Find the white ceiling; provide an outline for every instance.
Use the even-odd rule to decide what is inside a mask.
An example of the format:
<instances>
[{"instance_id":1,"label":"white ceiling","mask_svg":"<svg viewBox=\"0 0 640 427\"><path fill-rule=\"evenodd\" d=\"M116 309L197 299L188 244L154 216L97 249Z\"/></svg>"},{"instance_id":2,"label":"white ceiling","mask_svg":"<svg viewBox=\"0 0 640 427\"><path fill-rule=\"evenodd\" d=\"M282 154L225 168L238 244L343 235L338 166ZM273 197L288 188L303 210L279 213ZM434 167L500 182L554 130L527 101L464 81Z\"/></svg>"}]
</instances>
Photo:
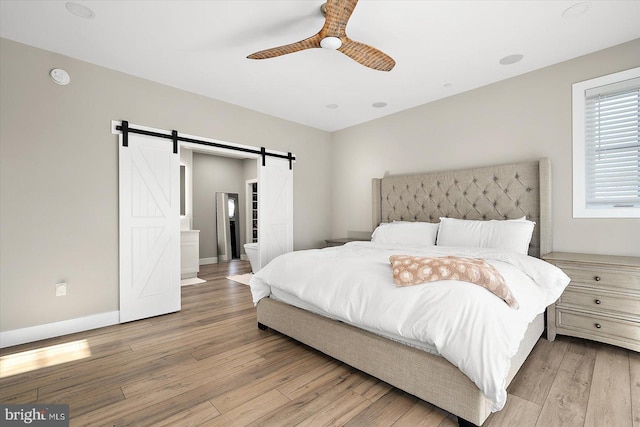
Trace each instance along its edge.
<instances>
[{"instance_id":1,"label":"white ceiling","mask_svg":"<svg viewBox=\"0 0 640 427\"><path fill-rule=\"evenodd\" d=\"M397 64L391 72L377 71L364 67L337 51L313 49L265 60L249 60L245 56L256 51L297 41L317 33L325 21L319 10L324 0L243 1L115 1L75 1L90 8L96 15L89 20L68 13L64 1L18 1L0 0L0 36L185 90L328 131L338 130L612 46L640 37L640 1L587 1L588 10L578 17L562 18L563 12L581 0L501 1L434 1L360 0L347 26L349 38L374 46L394 58ZM512 65L500 65L499 59L512 54L523 54L525 59ZM388 103L384 108L371 107L376 102Z\"/></svg>"}]
</instances>

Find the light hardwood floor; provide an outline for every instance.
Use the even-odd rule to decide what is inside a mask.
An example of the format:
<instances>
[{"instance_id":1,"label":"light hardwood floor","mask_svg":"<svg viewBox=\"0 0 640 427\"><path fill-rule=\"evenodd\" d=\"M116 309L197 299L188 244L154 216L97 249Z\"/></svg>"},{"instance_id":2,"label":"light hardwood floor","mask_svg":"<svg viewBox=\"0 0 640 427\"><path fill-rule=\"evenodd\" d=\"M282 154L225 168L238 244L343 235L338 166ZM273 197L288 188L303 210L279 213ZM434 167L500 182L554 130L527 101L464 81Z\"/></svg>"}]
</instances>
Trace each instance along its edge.
<instances>
[{"instance_id":1,"label":"light hardwood floor","mask_svg":"<svg viewBox=\"0 0 640 427\"><path fill-rule=\"evenodd\" d=\"M160 426L331 425L366 426L457 426L456 417L277 333L258 329L248 286L227 280L225 276L249 272L248 262L234 262L217 265L203 266L200 275L207 283L182 288L181 312L1 350L3 375L0 381L0 403L64 403L70 405L71 425L103 426L150 425ZM509 388L509 398L504 410L491 416L484 426L555 426L640 427L640 357L638 353L607 345L559 336L553 344L542 337Z\"/></svg>"}]
</instances>

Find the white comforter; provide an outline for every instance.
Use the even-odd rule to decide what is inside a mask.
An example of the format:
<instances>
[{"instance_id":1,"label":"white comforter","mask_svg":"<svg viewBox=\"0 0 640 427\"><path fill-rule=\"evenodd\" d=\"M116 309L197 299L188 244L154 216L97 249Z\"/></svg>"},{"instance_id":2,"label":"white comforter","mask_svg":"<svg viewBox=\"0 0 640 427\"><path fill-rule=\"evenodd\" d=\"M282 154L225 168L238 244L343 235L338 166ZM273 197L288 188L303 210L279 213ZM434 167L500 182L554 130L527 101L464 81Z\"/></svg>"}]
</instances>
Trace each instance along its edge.
<instances>
[{"instance_id":1,"label":"white comforter","mask_svg":"<svg viewBox=\"0 0 640 427\"><path fill-rule=\"evenodd\" d=\"M340 247L292 252L278 257L252 277L250 284L254 303L271 294L271 288L277 288L313 305L335 317L374 331L387 331L409 339L418 340L433 345L440 354L466 374L493 403L491 411L500 411L506 402L505 379L509 371L511 358L516 352L530 322L550 304L557 300L570 280L561 270L539 259L510 252L473 248L436 247L410 248L364 242L353 242ZM481 287L462 281L441 281L401 288L394 285L389 257L395 254L430 256L443 256L450 255L484 259L499 270L520 305L518 310L511 309L503 300Z\"/></svg>"}]
</instances>

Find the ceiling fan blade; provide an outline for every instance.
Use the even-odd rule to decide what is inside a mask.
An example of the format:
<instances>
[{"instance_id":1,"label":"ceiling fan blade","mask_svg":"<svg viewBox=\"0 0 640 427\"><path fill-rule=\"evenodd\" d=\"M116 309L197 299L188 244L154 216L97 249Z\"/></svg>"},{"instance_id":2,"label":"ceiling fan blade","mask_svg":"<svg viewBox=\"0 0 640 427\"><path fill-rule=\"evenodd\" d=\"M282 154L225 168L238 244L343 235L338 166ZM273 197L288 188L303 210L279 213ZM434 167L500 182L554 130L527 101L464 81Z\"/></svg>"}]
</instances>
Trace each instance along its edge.
<instances>
[{"instance_id":1,"label":"ceiling fan blade","mask_svg":"<svg viewBox=\"0 0 640 427\"><path fill-rule=\"evenodd\" d=\"M311 48L320 48L323 40L330 42L324 43L324 47L334 48L363 65L376 70L389 71L395 67L395 60L379 50L368 45L349 39L346 34L346 26L359 0L326 0L323 11L326 15L325 22L320 32L309 38L290 44L259 51L246 57L250 59L262 59L271 58ZM334 47L331 42L336 42Z\"/></svg>"},{"instance_id":2,"label":"ceiling fan blade","mask_svg":"<svg viewBox=\"0 0 640 427\"><path fill-rule=\"evenodd\" d=\"M324 38L328 36L339 37L339 38L346 37L345 28L354 10L358 0L327 0L325 9L326 13L325 23L319 34Z\"/></svg>"},{"instance_id":3,"label":"ceiling fan blade","mask_svg":"<svg viewBox=\"0 0 640 427\"><path fill-rule=\"evenodd\" d=\"M338 50L361 64L370 68L381 71L390 71L395 66L395 62L391 57L379 50L368 45L345 38L343 41L342 45Z\"/></svg>"},{"instance_id":4,"label":"ceiling fan blade","mask_svg":"<svg viewBox=\"0 0 640 427\"><path fill-rule=\"evenodd\" d=\"M264 59L271 58L311 48L320 48L320 42L322 38L319 33L315 35L300 41L293 43L256 52L247 56L250 59Z\"/></svg>"}]
</instances>

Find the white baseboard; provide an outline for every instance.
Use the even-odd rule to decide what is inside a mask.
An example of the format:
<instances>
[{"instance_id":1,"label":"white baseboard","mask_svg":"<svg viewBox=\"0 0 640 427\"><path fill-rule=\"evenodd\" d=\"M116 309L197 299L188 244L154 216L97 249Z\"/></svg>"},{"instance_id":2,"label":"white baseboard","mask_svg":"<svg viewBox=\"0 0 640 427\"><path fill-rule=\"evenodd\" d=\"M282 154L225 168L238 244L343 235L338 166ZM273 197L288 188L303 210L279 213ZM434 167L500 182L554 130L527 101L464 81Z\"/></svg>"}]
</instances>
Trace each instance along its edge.
<instances>
[{"instance_id":1,"label":"white baseboard","mask_svg":"<svg viewBox=\"0 0 640 427\"><path fill-rule=\"evenodd\" d=\"M242 261L248 261L249 259L247 255L245 254L241 254L240 259Z\"/></svg>"},{"instance_id":2,"label":"white baseboard","mask_svg":"<svg viewBox=\"0 0 640 427\"><path fill-rule=\"evenodd\" d=\"M200 258L199 261L199 265L217 264L218 262L218 257L212 257L210 258Z\"/></svg>"},{"instance_id":3,"label":"white baseboard","mask_svg":"<svg viewBox=\"0 0 640 427\"><path fill-rule=\"evenodd\" d=\"M79 318L56 322L14 330L0 332L0 348L3 348L12 346L36 341L89 330L112 325L119 323L119 311L112 311Z\"/></svg>"}]
</instances>

